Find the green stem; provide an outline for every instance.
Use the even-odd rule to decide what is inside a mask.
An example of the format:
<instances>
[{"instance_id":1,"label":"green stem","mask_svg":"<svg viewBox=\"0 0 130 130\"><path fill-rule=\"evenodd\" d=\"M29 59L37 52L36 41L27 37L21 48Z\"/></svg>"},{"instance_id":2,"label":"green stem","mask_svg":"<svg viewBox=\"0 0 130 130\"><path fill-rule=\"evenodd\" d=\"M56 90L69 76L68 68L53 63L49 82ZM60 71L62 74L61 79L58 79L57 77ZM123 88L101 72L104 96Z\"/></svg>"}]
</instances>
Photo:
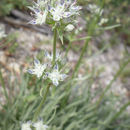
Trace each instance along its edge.
<instances>
[{"instance_id":1,"label":"green stem","mask_svg":"<svg viewBox=\"0 0 130 130\"><path fill-rule=\"evenodd\" d=\"M108 85L108 87L107 85L104 91L101 95L97 103L97 108L99 106L102 100L105 95L105 94L111 87L113 83L118 77L122 72L126 66L127 66L130 61L130 59L128 59L120 68L117 73L116 73L114 77Z\"/></svg>"},{"instance_id":2,"label":"green stem","mask_svg":"<svg viewBox=\"0 0 130 130\"><path fill-rule=\"evenodd\" d=\"M33 121L35 122L36 121L38 117L42 107L45 102L48 92L49 92L50 84L49 84L46 89L46 91L42 99L40 104L36 110L34 114Z\"/></svg>"},{"instance_id":3,"label":"green stem","mask_svg":"<svg viewBox=\"0 0 130 130\"><path fill-rule=\"evenodd\" d=\"M69 51L72 46L72 42L70 41L69 40L69 44L65 54L65 57L67 57Z\"/></svg>"},{"instance_id":4,"label":"green stem","mask_svg":"<svg viewBox=\"0 0 130 130\"><path fill-rule=\"evenodd\" d=\"M88 40L86 39L91 39L93 37L89 36L85 36L87 37L84 37L76 39L72 39L71 42L79 41Z\"/></svg>"},{"instance_id":5,"label":"green stem","mask_svg":"<svg viewBox=\"0 0 130 130\"><path fill-rule=\"evenodd\" d=\"M54 31L53 44L53 66L55 64L56 54L56 46L57 34L57 30L55 26Z\"/></svg>"},{"instance_id":6,"label":"green stem","mask_svg":"<svg viewBox=\"0 0 130 130\"><path fill-rule=\"evenodd\" d=\"M0 71L0 79L2 87L3 88L5 97L8 102L9 97L8 99L8 96L5 85L4 81L1 70Z\"/></svg>"},{"instance_id":7,"label":"green stem","mask_svg":"<svg viewBox=\"0 0 130 130\"><path fill-rule=\"evenodd\" d=\"M130 101L128 102L122 106L120 110L114 115L112 115L114 116L110 119L109 124L115 120L116 118L120 116L125 109L129 106L130 106Z\"/></svg>"},{"instance_id":8,"label":"green stem","mask_svg":"<svg viewBox=\"0 0 130 130\"><path fill-rule=\"evenodd\" d=\"M69 51L72 46L72 42L85 40L93 38L90 36L85 36L87 37L83 37L78 39L73 39L69 41L69 44L67 49L66 50L65 57L67 57Z\"/></svg>"},{"instance_id":9,"label":"green stem","mask_svg":"<svg viewBox=\"0 0 130 130\"><path fill-rule=\"evenodd\" d=\"M90 40L91 39L87 39L81 53L78 61L72 74L72 79L73 79L80 66L82 60L85 52L88 46L88 44Z\"/></svg>"},{"instance_id":10,"label":"green stem","mask_svg":"<svg viewBox=\"0 0 130 130\"><path fill-rule=\"evenodd\" d=\"M130 102L128 102L122 106L120 110L116 113L109 119L108 120L103 122L103 126L100 127L99 130L103 130L107 129L109 125L115 121L122 113L123 112L124 112L127 107L130 106Z\"/></svg>"},{"instance_id":11,"label":"green stem","mask_svg":"<svg viewBox=\"0 0 130 130\"><path fill-rule=\"evenodd\" d=\"M72 74L72 79L73 79L80 66L81 62L83 58L84 54L85 53L87 48L92 35L93 35L94 32L96 27L96 24L98 20L99 16L97 17L95 18L97 19L92 20L92 23L90 25L88 29L88 35L89 36L79 39L82 40L86 39L86 41L83 48L78 61Z\"/></svg>"}]
</instances>

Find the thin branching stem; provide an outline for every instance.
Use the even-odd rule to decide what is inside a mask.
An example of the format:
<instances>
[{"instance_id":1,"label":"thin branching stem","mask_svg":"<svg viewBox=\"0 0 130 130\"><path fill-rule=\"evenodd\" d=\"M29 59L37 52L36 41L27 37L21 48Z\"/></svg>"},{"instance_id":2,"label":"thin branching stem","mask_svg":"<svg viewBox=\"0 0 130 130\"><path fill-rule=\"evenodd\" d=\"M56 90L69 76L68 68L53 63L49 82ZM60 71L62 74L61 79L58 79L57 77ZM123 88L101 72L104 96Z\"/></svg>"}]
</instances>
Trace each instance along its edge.
<instances>
[{"instance_id":1,"label":"thin branching stem","mask_svg":"<svg viewBox=\"0 0 130 130\"><path fill-rule=\"evenodd\" d=\"M114 77L111 81L107 86L104 91L101 95L98 101L97 102L97 108L99 106L104 97L106 93L111 87L114 81L117 79L124 69L128 64L130 61L130 59L127 60L127 61L123 63L123 64L117 72Z\"/></svg>"},{"instance_id":2,"label":"thin branching stem","mask_svg":"<svg viewBox=\"0 0 130 130\"><path fill-rule=\"evenodd\" d=\"M73 79L80 66L82 60L85 52L88 46L88 44L90 40L91 39L87 39L81 53L78 61L76 65L72 75L72 79Z\"/></svg>"},{"instance_id":3,"label":"thin branching stem","mask_svg":"<svg viewBox=\"0 0 130 130\"><path fill-rule=\"evenodd\" d=\"M97 22L99 18L99 16L98 16L94 19L93 20L89 27L88 32L88 36L85 37L80 39L81 40L85 40L86 39L85 43L81 51L81 53L76 65L72 74L72 80L75 76L75 75L77 72L79 68L82 61L84 55L88 47L89 43L91 39L91 37L94 33Z\"/></svg>"},{"instance_id":4,"label":"thin branching stem","mask_svg":"<svg viewBox=\"0 0 130 130\"><path fill-rule=\"evenodd\" d=\"M122 113L123 112L125 111L128 106L130 106L130 101L128 102L121 107L119 111L115 113L112 117L103 123L103 124L104 125L99 128L100 130L104 130L108 128L108 126L118 118Z\"/></svg>"},{"instance_id":5,"label":"thin branching stem","mask_svg":"<svg viewBox=\"0 0 130 130\"><path fill-rule=\"evenodd\" d=\"M69 51L72 46L72 42L70 41L69 40L69 44L66 50L65 57L67 57Z\"/></svg>"},{"instance_id":6,"label":"thin branching stem","mask_svg":"<svg viewBox=\"0 0 130 130\"><path fill-rule=\"evenodd\" d=\"M66 50L65 57L67 57L68 53L72 46L72 42L79 41L88 40L86 39L91 39L93 37L89 36L85 36L87 37L83 37L78 39L73 39L69 41L69 44L67 49Z\"/></svg>"},{"instance_id":7,"label":"thin branching stem","mask_svg":"<svg viewBox=\"0 0 130 130\"><path fill-rule=\"evenodd\" d=\"M53 65L55 65L56 53L56 46L57 34L57 30L55 26L54 31L53 44Z\"/></svg>"},{"instance_id":8,"label":"thin branching stem","mask_svg":"<svg viewBox=\"0 0 130 130\"><path fill-rule=\"evenodd\" d=\"M49 84L46 89L46 91L42 99L40 104L36 110L34 114L33 121L35 122L36 121L38 117L42 107L45 102L45 101L47 97L47 95L49 91L49 89L51 85Z\"/></svg>"}]
</instances>

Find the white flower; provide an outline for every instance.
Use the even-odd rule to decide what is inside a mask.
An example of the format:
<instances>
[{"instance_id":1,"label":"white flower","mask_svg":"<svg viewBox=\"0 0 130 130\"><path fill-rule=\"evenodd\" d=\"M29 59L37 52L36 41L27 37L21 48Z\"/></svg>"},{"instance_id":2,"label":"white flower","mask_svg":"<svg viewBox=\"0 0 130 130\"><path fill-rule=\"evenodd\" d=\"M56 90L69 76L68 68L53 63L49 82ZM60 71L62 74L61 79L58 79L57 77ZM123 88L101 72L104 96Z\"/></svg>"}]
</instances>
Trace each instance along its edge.
<instances>
[{"instance_id":1,"label":"white flower","mask_svg":"<svg viewBox=\"0 0 130 130\"><path fill-rule=\"evenodd\" d=\"M75 28L72 24L68 24L65 28L65 30L69 32L70 31L71 31Z\"/></svg>"},{"instance_id":2,"label":"white flower","mask_svg":"<svg viewBox=\"0 0 130 130\"><path fill-rule=\"evenodd\" d=\"M37 2L34 2L34 6L32 7L29 6L28 8L34 13L34 15L33 13L34 19L28 23L32 24L37 24L41 25L46 22L46 18L48 13L47 7L49 6L47 5L48 1L46 0L37 0Z\"/></svg>"},{"instance_id":3,"label":"white flower","mask_svg":"<svg viewBox=\"0 0 130 130\"><path fill-rule=\"evenodd\" d=\"M79 10L83 9L82 8L81 6L76 6L76 2L75 2L71 4L69 8L69 12L70 11L72 15L79 15Z\"/></svg>"},{"instance_id":4,"label":"white flower","mask_svg":"<svg viewBox=\"0 0 130 130\"><path fill-rule=\"evenodd\" d=\"M44 65L40 64L40 61L36 59L34 61L34 65L35 65L34 69L30 69L27 71L31 74L32 74L36 75L39 79L43 74L43 73L45 70L47 66L46 64L42 64Z\"/></svg>"},{"instance_id":5,"label":"white flower","mask_svg":"<svg viewBox=\"0 0 130 130\"><path fill-rule=\"evenodd\" d=\"M58 65L55 65L55 66L51 73L48 73L48 76L49 78L55 86L58 86L59 85L59 81L63 81L67 76L66 74L60 74L60 73L58 69Z\"/></svg>"},{"instance_id":6,"label":"white flower","mask_svg":"<svg viewBox=\"0 0 130 130\"><path fill-rule=\"evenodd\" d=\"M31 127L30 129L31 122L26 122L28 123L23 123L21 129L22 130L31 130Z\"/></svg>"},{"instance_id":7,"label":"white flower","mask_svg":"<svg viewBox=\"0 0 130 130\"><path fill-rule=\"evenodd\" d=\"M108 19L106 18L102 18L98 25L100 26L103 25L103 24L108 22Z\"/></svg>"},{"instance_id":8,"label":"white flower","mask_svg":"<svg viewBox=\"0 0 130 130\"><path fill-rule=\"evenodd\" d=\"M67 0L68 1L59 0L61 1L56 2L54 6L50 6L50 9L49 10L52 16L54 21L60 21L62 19L71 17L71 16L79 14L78 11L82 8L79 6L75 6L76 2L71 3L71 2Z\"/></svg>"},{"instance_id":9,"label":"white flower","mask_svg":"<svg viewBox=\"0 0 130 130\"><path fill-rule=\"evenodd\" d=\"M53 7L50 8L50 13L52 14L54 22L55 21L60 21L61 18L62 20L63 15L65 12L65 4L63 4L59 3L55 8Z\"/></svg>"},{"instance_id":10,"label":"white flower","mask_svg":"<svg viewBox=\"0 0 130 130\"><path fill-rule=\"evenodd\" d=\"M4 28L0 28L0 39L6 37L7 35L5 33Z\"/></svg>"},{"instance_id":11,"label":"white flower","mask_svg":"<svg viewBox=\"0 0 130 130\"><path fill-rule=\"evenodd\" d=\"M45 130L49 127L48 126L43 124L42 120L40 121L39 121L33 124L33 125L36 129L37 130Z\"/></svg>"},{"instance_id":12,"label":"white flower","mask_svg":"<svg viewBox=\"0 0 130 130\"><path fill-rule=\"evenodd\" d=\"M47 5L48 1L49 0L37 0L37 2L34 2L36 7L40 7L39 8L44 10Z\"/></svg>"},{"instance_id":13,"label":"white flower","mask_svg":"<svg viewBox=\"0 0 130 130\"><path fill-rule=\"evenodd\" d=\"M53 53L49 54L46 50L45 54L46 58L47 58L51 61L53 61ZM55 61L61 61L61 59L62 61L61 56L60 54L57 50L56 55Z\"/></svg>"},{"instance_id":14,"label":"white flower","mask_svg":"<svg viewBox=\"0 0 130 130\"><path fill-rule=\"evenodd\" d=\"M33 14L35 18L31 21L28 23L33 24L37 24L41 25L46 22L46 18L48 13L46 9L44 12L39 9L33 8L30 7L30 9L35 13Z\"/></svg>"},{"instance_id":15,"label":"white flower","mask_svg":"<svg viewBox=\"0 0 130 130\"><path fill-rule=\"evenodd\" d=\"M37 0L37 2L34 2L34 6L32 7L28 7L35 13L33 14L35 18L33 18L35 19L31 21L28 23L35 24L40 24L40 25L46 22L46 18L51 19L57 22L65 18L70 18L71 16L78 15L81 8L80 6L76 6L76 2L72 2L69 0L53 0L55 1L47 0Z\"/></svg>"},{"instance_id":16,"label":"white flower","mask_svg":"<svg viewBox=\"0 0 130 130\"><path fill-rule=\"evenodd\" d=\"M94 5L90 4L88 5L88 9L89 9L91 13L99 14L101 16L103 12L103 10L99 7L98 6L93 4Z\"/></svg>"}]
</instances>

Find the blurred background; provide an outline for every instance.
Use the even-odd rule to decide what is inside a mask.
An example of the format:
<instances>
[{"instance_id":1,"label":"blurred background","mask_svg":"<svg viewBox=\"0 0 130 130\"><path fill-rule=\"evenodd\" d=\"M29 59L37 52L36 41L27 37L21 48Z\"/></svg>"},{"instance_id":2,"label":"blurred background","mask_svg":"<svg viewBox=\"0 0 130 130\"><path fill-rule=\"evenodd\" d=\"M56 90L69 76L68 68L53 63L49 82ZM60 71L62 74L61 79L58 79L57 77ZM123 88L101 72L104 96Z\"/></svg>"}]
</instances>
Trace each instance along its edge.
<instances>
[{"instance_id":1,"label":"blurred background","mask_svg":"<svg viewBox=\"0 0 130 130\"><path fill-rule=\"evenodd\" d=\"M24 112L20 109L25 102L32 103L36 97L36 95L29 96L29 94L25 92L26 96L23 96L24 102L20 97L21 104L17 106L11 114L7 114L8 112L6 104L6 100L3 94L2 85L6 86L12 104L15 103L16 99L13 99L21 89L20 86L27 87L29 90L36 80L34 77L28 77L27 74L24 74L29 67L35 57L41 60L43 59L44 53L45 50L52 51L52 38L53 34L51 30L51 27L47 25L35 26L28 24L31 19L31 13L27 7L27 6L32 5L32 0L0 0L0 37L5 34L0 40L0 104L5 105L4 107L7 111L7 112L0 106L0 124L1 130L9 130L9 127L5 128L3 127L6 123L14 129L19 129L14 127L13 123L18 121L24 117L21 116ZM78 81L74 90L72 90L72 94L70 98L70 102L74 102L72 97L75 97L75 92L78 92L78 95L82 95L82 91L84 87L79 90L78 86L83 86L86 84L91 87L92 98L97 92L99 92L106 87L111 81L121 66L126 60L130 58L130 0L104 0L103 8L104 12L103 17L107 19L107 22L102 24L100 28L95 29L94 33L90 42L83 60L83 63L80 68L78 76L79 78L86 75L87 77L84 81L83 79ZM125 103L130 100L130 64L128 64L123 71L119 77L115 80L110 89L110 93L114 96L105 97L108 99L114 104L112 106L108 101L105 105L109 105L110 109L106 111L107 106L100 110L99 114L103 120L102 115L100 115L101 111L105 111L104 117L109 115L109 110L118 109ZM91 14L87 9L88 4L98 4L98 1L86 0L78 0L78 4L82 6L81 14L78 18L78 24L76 29L71 33L65 33L64 40L64 44L62 44L60 40L58 40L57 49L64 53L67 48L68 48L70 39L78 39L87 36L89 27L92 21ZM81 117L77 119L77 116L73 118L73 110L67 110L70 108L66 108L65 112L72 113L72 115L65 118L61 113L55 117L57 120L51 122L53 129L59 129L72 130L74 129L79 130L81 126L81 130L91 130L93 125L92 124L87 128L85 123L82 123L77 127L71 124L73 122L79 121L85 113L80 113ZM70 75L80 55L80 53L82 48L84 44L85 40L73 40L70 50L67 57L67 63L70 69ZM124 111L129 113L122 117L114 123L112 128L109 127L103 130L130 130L129 120L130 106ZM70 119L70 123L67 122L67 120L61 124L60 120ZM79 111L79 106L83 106L86 104L82 104L76 106ZM47 121L49 117L44 114L43 115ZM97 126L102 125L101 121ZM28 79L33 79L33 83ZM125 121L120 125L118 125L122 122L120 121ZM5 118L4 122L1 121ZM94 102L94 98L91 102ZM98 129L92 129L95 130L100 130ZM26 108L29 107L25 105ZM5 114L8 116L7 118ZM10 122L9 124L6 122Z\"/></svg>"}]
</instances>

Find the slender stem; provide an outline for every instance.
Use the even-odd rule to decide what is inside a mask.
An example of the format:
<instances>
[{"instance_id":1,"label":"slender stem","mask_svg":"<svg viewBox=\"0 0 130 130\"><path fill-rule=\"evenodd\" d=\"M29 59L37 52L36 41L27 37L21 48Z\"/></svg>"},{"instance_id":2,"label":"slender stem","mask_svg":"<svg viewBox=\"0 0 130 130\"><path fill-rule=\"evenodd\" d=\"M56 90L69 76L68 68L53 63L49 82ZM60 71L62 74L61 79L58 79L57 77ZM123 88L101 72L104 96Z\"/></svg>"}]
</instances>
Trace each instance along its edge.
<instances>
[{"instance_id":1,"label":"slender stem","mask_svg":"<svg viewBox=\"0 0 130 130\"><path fill-rule=\"evenodd\" d=\"M86 41L81 53L81 54L77 63L74 70L72 76L72 80L74 78L75 74L78 70L80 66L82 60L85 52L88 46L88 44L90 40L91 39L86 39ZM92 22L89 27L88 30L88 36L91 36L87 38L91 38L91 37L95 30L96 26L97 23L99 18L100 18L100 15L97 15L92 21ZM102 8L104 4L104 2L103 2L101 6ZM82 40L82 39L81 38L81 40ZM103 1L104 1L104 0L103 0Z\"/></svg>"},{"instance_id":2,"label":"slender stem","mask_svg":"<svg viewBox=\"0 0 130 130\"><path fill-rule=\"evenodd\" d=\"M128 102L121 107L121 108L117 113L113 114L113 116L107 120L103 122L103 126L99 127L99 130L103 130L107 129L109 125L115 121L122 113L123 112L124 112L127 107L130 106L130 101Z\"/></svg>"},{"instance_id":3,"label":"slender stem","mask_svg":"<svg viewBox=\"0 0 130 130\"><path fill-rule=\"evenodd\" d=\"M80 41L90 39L93 37L91 36L87 36L85 37L84 37L76 39L72 39L71 42Z\"/></svg>"},{"instance_id":4,"label":"slender stem","mask_svg":"<svg viewBox=\"0 0 130 130\"><path fill-rule=\"evenodd\" d=\"M72 77L73 79L75 75L75 74L79 68L83 57L86 50L88 46L88 44L90 40L91 39L87 39L81 53L78 61L73 72Z\"/></svg>"},{"instance_id":5,"label":"slender stem","mask_svg":"<svg viewBox=\"0 0 130 130\"><path fill-rule=\"evenodd\" d=\"M98 20L98 16L97 18L93 20L88 29L88 37L82 38L84 39L81 38L80 40L83 40L86 39L86 41L82 50L79 58L74 70L72 74L72 79L73 79L80 66L81 62L83 58L84 54L85 53L87 48L92 35L93 35L93 34L95 30L96 24Z\"/></svg>"},{"instance_id":6,"label":"slender stem","mask_svg":"<svg viewBox=\"0 0 130 130\"><path fill-rule=\"evenodd\" d=\"M3 88L5 97L8 102L9 97L8 99L8 96L5 85L4 81L1 70L0 71L0 79L2 87Z\"/></svg>"},{"instance_id":7,"label":"slender stem","mask_svg":"<svg viewBox=\"0 0 130 130\"><path fill-rule=\"evenodd\" d=\"M67 57L69 51L72 45L72 43L73 42L69 41L69 44L65 54L65 57Z\"/></svg>"},{"instance_id":8,"label":"slender stem","mask_svg":"<svg viewBox=\"0 0 130 130\"><path fill-rule=\"evenodd\" d=\"M114 116L110 119L109 124L115 120L116 118L120 116L125 109L129 106L130 106L130 101L128 102L122 106L120 110L116 113L114 114L116 115L112 115Z\"/></svg>"},{"instance_id":9,"label":"slender stem","mask_svg":"<svg viewBox=\"0 0 130 130\"><path fill-rule=\"evenodd\" d=\"M90 39L91 39L91 36L85 36L87 37L83 37L78 39L73 39L69 41L69 44L67 49L66 50L65 57L67 57L68 53L72 46L72 42L85 40Z\"/></svg>"},{"instance_id":10,"label":"slender stem","mask_svg":"<svg viewBox=\"0 0 130 130\"><path fill-rule=\"evenodd\" d=\"M114 77L108 85L108 87L107 85L104 91L99 98L99 100L97 102L97 108L99 106L105 94L111 87L113 83L122 72L126 66L127 66L130 61L130 59L128 59L120 68L117 72Z\"/></svg>"},{"instance_id":11,"label":"slender stem","mask_svg":"<svg viewBox=\"0 0 130 130\"><path fill-rule=\"evenodd\" d=\"M42 107L45 102L47 95L49 91L49 89L51 85L49 84L46 89L46 91L42 99L40 104L36 110L34 114L33 121L36 121L38 117Z\"/></svg>"},{"instance_id":12,"label":"slender stem","mask_svg":"<svg viewBox=\"0 0 130 130\"><path fill-rule=\"evenodd\" d=\"M56 46L57 34L57 30L55 26L54 31L53 44L53 66L55 64L56 54Z\"/></svg>"}]
</instances>

